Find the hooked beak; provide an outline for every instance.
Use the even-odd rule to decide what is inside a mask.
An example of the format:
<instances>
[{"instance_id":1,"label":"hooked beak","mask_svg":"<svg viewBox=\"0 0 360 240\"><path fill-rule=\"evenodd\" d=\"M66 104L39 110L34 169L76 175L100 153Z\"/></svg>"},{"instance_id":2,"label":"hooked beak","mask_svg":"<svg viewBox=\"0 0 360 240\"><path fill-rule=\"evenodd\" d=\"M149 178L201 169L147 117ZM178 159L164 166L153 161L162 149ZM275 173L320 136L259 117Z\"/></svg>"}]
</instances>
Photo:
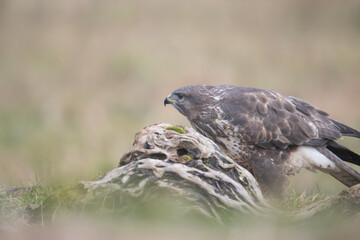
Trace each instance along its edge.
<instances>
[{"instance_id":1,"label":"hooked beak","mask_svg":"<svg viewBox=\"0 0 360 240\"><path fill-rule=\"evenodd\" d=\"M170 94L165 98L164 102L164 106L166 106L168 104L177 103L177 101L171 99L171 94Z\"/></svg>"},{"instance_id":2,"label":"hooked beak","mask_svg":"<svg viewBox=\"0 0 360 240\"><path fill-rule=\"evenodd\" d=\"M166 104L171 104L171 99L170 101L169 97L166 97L164 101L164 106L168 105Z\"/></svg>"}]
</instances>

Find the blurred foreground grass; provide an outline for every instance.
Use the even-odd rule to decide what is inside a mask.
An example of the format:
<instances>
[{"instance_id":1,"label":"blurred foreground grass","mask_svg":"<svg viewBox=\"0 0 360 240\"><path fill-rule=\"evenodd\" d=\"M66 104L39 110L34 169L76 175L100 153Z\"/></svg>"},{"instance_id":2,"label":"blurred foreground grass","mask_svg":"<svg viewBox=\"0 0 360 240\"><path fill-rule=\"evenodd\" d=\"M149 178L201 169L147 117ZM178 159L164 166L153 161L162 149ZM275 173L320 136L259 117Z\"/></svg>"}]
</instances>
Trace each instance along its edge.
<instances>
[{"instance_id":1,"label":"blurred foreground grass","mask_svg":"<svg viewBox=\"0 0 360 240\"><path fill-rule=\"evenodd\" d=\"M49 222L49 212L54 219L55 215L54 211L59 207L61 212L67 208L71 208L79 214L87 214L103 216L109 215L119 219L126 219L133 218L139 221L166 219L176 215L172 221L176 221L181 216L187 218L197 216L194 221L201 219L206 223L218 223L214 220L210 220L198 213L184 212L187 207L179 207L186 202L181 203L181 199L175 199L166 192L161 193L160 196L156 196L150 201L144 202L140 199L124 200L130 197L123 194L123 196L115 196L118 202L114 202L113 196L103 197L99 197L99 202L80 203L84 206L79 206L79 200L83 199L81 186L62 187L40 186L34 186L26 188L0 189L0 224L38 224L44 220L44 214ZM298 193L293 191L285 198L281 200L278 199L271 201L274 206L284 211L291 212L297 211L319 201L326 199L325 195L314 191ZM33 219L29 219L34 213L35 211L37 216ZM61 213L56 213L61 216Z\"/></svg>"},{"instance_id":2,"label":"blurred foreground grass","mask_svg":"<svg viewBox=\"0 0 360 240\"><path fill-rule=\"evenodd\" d=\"M329 213L308 218L304 221L293 221L287 217L271 216L235 215L221 223L210 219L194 211L185 211L187 203L166 194L145 202L139 200L129 199L125 196L115 196L119 201L126 204L117 204L113 202L111 207L112 198L100 197L98 202L89 202L84 206L76 205L80 202L73 201L61 206L61 201L65 198L72 199L64 196L58 197L66 191L77 191L78 197L82 196L75 186L65 189L57 189L50 187L34 186L26 189L15 189L11 193L0 191L0 239L76 239L185 239L237 239L241 238L250 239L344 239L357 239L360 233L358 227L359 219L351 217ZM305 192L301 194L293 192L288 198L276 203L280 209L289 212L299 210L318 201L323 200L325 196L315 192ZM59 206L49 211L49 206L58 201Z\"/></svg>"}]
</instances>

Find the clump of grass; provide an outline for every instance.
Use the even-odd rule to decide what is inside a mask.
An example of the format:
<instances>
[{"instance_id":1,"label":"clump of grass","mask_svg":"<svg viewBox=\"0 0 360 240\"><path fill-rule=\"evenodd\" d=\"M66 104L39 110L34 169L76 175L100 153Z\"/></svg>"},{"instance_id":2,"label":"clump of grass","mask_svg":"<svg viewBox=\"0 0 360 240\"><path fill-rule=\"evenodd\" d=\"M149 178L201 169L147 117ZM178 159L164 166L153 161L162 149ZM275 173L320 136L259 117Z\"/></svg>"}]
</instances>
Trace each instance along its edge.
<instances>
[{"instance_id":1,"label":"clump of grass","mask_svg":"<svg viewBox=\"0 0 360 240\"><path fill-rule=\"evenodd\" d=\"M38 208L42 209L43 203L53 191L53 188L49 186L34 186L30 187L24 187L20 188L16 187L10 188L0 188L0 223L6 223L4 224L15 223L24 223L28 222L27 210L32 209Z\"/></svg>"},{"instance_id":2,"label":"clump of grass","mask_svg":"<svg viewBox=\"0 0 360 240\"><path fill-rule=\"evenodd\" d=\"M277 200L273 200L272 203L275 207L277 207L286 211L297 211L317 202L325 199L329 197L324 194L325 193L321 193L318 191L305 191L301 193L299 193L294 190L292 190L287 196L285 199L281 201Z\"/></svg>"}]
</instances>

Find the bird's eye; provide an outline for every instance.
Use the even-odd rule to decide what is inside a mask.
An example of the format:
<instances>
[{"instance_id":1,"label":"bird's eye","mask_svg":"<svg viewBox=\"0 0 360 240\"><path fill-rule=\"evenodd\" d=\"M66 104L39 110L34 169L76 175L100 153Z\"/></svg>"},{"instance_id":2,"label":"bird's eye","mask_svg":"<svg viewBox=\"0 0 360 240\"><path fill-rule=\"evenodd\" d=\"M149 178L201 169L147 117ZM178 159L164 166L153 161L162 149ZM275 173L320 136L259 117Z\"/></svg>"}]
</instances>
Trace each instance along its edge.
<instances>
[{"instance_id":1,"label":"bird's eye","mask_svg":"<svg viewBox=\"0 0 360 240\"><path fill-rule=\"evenodd\" d=\"M177 96L179 100L182 100L184 97L184 95L179 93L178 92Z\"/></svg>"}]
</instances>

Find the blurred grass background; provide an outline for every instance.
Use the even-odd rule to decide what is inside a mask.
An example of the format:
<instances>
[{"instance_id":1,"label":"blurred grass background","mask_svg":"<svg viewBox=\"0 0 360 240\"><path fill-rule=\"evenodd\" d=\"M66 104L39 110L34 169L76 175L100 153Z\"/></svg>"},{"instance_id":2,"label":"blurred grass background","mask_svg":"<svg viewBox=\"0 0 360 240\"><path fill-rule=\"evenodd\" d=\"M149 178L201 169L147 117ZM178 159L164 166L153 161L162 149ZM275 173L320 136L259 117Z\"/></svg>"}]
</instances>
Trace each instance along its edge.
<instances>
[{"instance_id":1,"label":"blurred grass background","mask_svg":"<svg viewBox=\"0 0 360 240\"><path fill-rule=\"evenodd\" d=\"M0 5L0 185L65 184L93 177L117 166L119 159L132 143L134 134L145 126L157 122L190 125L174 108L163 108L163 98L180 86L191 84L230 84L263 88L302 98L330 113L333 118L360 130L360 2L355 0L344 1L304 0L252 1L248 0L238 1L167 1L163 0L89 1L1 0ZM312 188L331 193L345 187L329 176L304 173L292 180L293 188L302 189ZM356 139L344 139L345 144L360 154L360 141Z\"/></svg>"}]
</instances>

